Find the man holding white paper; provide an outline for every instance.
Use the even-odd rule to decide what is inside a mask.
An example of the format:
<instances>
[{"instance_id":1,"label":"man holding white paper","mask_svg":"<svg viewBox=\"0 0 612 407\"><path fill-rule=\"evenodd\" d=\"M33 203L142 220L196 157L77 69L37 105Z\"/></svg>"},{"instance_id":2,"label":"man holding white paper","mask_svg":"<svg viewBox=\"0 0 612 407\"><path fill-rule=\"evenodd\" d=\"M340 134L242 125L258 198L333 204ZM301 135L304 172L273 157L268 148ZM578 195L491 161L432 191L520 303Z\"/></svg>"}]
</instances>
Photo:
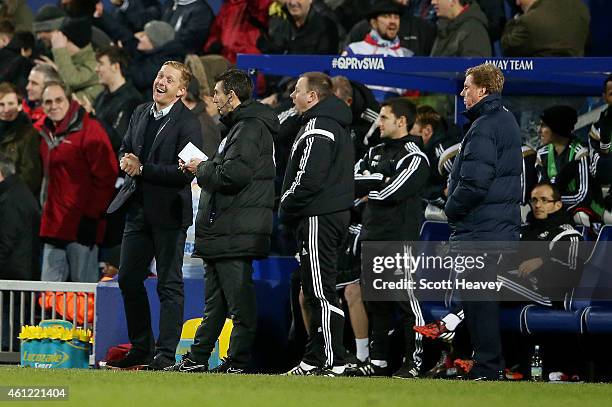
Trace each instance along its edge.
<instances>
[{"instance_id":1,"label":"man holding white paper","mask_svg":"<svg viewBox=\"0 0 612 407\"><path fill-rule=\"evenodd\" d=\"M203 257L205 264L205 309L203 321L195 334L194 343L188 353L183 356L182 361L167 370L195 372L208 372L208 360L228 315L234 321L227 359L211 372L220 373L243 373L248 366L255 337L257 321L255 291L252 278L252 260L265 257L269 254L274 201L274 181L275 173L273 138L272 134L278 132L280 125L277 117L270 108L250 99L253 87L247 72L231 69L219 76L215 87L213 100L227 129L215 155L209 160L184 157L180 164L184 171L195 175L202 189L196 221L194 257Z\"/></svg>"},{"instance_id":2,"label":"man holding white paper","mask_svg":"<svg viewBox=\"0 0 612 407\"><path fill-rule=\"evenodd\" d=\"M145 367L152 370L160 370L174 364L176 347L180 338L183 319L184 300L182 274L182 264L187 228L192 224L192 197L190 185L194 175L181 171L178 167L179 154L189 143L198 149L202 142L200 124L197 118L179 99L185 92L192 75L184 64L174 61L167 61L161 68L153 84L153 101L137 107L132 116L120 150L120 167L128 176L122 188L107 210L109 214L126 205L127 213L122 245L119 272L119 284L123 297L129 336L132 348L123 360L107 363L108 367L130 369ZM152 331L149 304L144 284L149 272L149 265L155 257L158 281L157 288L160 304L159 338L155 344Z\"/></svg>"}]
</instances>

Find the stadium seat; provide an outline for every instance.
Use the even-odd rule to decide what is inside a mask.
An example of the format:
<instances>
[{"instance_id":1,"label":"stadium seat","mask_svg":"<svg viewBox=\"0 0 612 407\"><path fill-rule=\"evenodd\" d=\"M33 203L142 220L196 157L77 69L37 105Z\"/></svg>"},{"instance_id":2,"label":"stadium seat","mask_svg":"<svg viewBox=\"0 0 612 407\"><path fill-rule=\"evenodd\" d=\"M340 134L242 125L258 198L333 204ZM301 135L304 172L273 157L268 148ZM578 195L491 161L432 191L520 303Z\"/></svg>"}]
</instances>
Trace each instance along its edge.
<instances>
[{"instance_id":1,"label":"stadium seat","mask_svg":"<svg viewBox=\"0 0 612 407\"><path fill-rule=\"evenodd\" d=\"M568 307L569 311L548 309L544 307L534 306L527 308L523 320L525 331L529 333L556 332L572 333L597 332L612 332L612 301L601 301L607 297L603 294L603 290L611 291L612 285L612 270L609 266L612 259L605 242L612 241L612 226L605 226L601 231L591 254L585 265L582 276Z\"/></svg>"},{"instance_id":2,"label":"stadium seat","mask_svg":"<svg viewBox=\"0 0 612 407\"><path fill-rule=\"evenodd\" d=\"M589 282L593 288L593 298L584 312L584 320L587 332L592 334L599 333L612 333L612 297L610 294L612 291L612 267L609 266L612 262L612 252L610 251L608 242L612 242L612 225L606 225L601 230L595 247L588 262L588 267L585 267L585 273L588 268L593 276L597 276L597 280Z\"/></svg>"}]
</instances>

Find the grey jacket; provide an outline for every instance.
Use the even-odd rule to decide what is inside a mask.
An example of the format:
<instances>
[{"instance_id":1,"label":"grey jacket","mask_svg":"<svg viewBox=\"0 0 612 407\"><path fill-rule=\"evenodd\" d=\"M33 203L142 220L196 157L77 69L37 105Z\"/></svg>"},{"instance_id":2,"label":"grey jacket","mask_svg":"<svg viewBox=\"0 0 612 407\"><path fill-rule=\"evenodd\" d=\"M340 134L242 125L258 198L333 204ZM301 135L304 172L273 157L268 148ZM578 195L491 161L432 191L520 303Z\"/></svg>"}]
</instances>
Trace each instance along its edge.
<instances>
[{"instance_id":1,"label":"grey jacket","mask_svg":"<svg viewBox=\"0 0 612 407\"><path fill-rule=\"evenodd\" d=\"M472 3L467 9L455 18L451 20L444 18L439 19L437 25L437 37L432 49L431 56L448 57L454 56L461 57L488 57L492 56L492 50L490 40L487 29L488 25L487 18L480 8L477 3Z\"/></svg>"}]
</instances>

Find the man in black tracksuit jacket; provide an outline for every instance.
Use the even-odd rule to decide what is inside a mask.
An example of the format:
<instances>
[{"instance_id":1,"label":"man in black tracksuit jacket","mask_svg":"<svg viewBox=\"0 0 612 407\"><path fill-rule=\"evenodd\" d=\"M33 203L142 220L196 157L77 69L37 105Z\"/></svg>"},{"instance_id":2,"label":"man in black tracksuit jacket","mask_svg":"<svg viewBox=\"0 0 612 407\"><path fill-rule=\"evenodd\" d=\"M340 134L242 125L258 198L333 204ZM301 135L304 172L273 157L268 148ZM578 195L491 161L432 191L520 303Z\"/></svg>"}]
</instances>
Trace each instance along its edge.
<instances>
[{"instance_id":1,"label":"man in black tracksuit jacket","mask_svg":"<svg viewBox=\"0 0 612 407\"><path fill-rule=\"evenodd\" d=\"M409 135L408 131L415 124L416 108L409 100L397 98L384 102L379 115L380 131L383 143L371 148L365 156L355 166L355 180L356 196L360 198L367 197L364 213L360 239L364 241L419 241L419 231L423 216L423 210L421 192L427 183L430 171L428 157L424 152L422 137ZM418 301L410 289L408 293L409 301L374 301L367 303L370 312L371 338L370 362L360 367L354 374L361 376L386 376L390 374L388 363L390 348L390 339L388 334L393 328L393 315L396 307L400 312L402 329L405 341L405 362L401 369L394 373L393 377L413 378L418 376L422 360L421 335L414 332L412 326L423 322L423 318ZM364 269L363 274L372 272Z\"/></svg>"},{"instance_id":2,"label":"man in black tracksuit jacket","mask_svg":"<svg viewBox=\"0 0 612 407\"><path fill-rule=\"evenodd\" d=\"M252 84L249 77L244 71L230 69L217 78L213 99L221 116L221 121L228 129L214 157L206 161L195 159L183 165L188 171L195 173L198 183L202 188L195 229L195 249L193 257L203 257L205 264L205 309L203 321L196 331L193 344L183 360L168 370L183 371L207 371L209 358L224 325L227 314L232 319L233 325L227 359L213 372L228 373L242 373L249 363L257 325L256 298L252 275L253 271L252 264L253 259L264 258L269 254L274 200L274 183L275 171L273 155L273 135L280 127L278 119L272 109L250 99L252 92Z\"/></svg>"},{"instance_id":3,"label":"man in black tracksuit jacket","mask_svg":"<svg viewBox=\"0 0 612 407\"><path fill-rule=\"evenodd\" d=\"M353 177L354 156L352 142L346 128L352 121L351 109L333 94L331 79L326 75L315 71L301 75L291 96L298 111L302 113L302 124L292 148L283 184L279 212L281 221L295 228L301 265L301 279L305 303L311 317L307 347L301 363L287 374L294 375L317 374L334 375L343 373L343 334L344 314L339 306L336 289L337 259L348 230L350 217L349 210L353 205L354 192Z\"/></svg>"}]
</instances>

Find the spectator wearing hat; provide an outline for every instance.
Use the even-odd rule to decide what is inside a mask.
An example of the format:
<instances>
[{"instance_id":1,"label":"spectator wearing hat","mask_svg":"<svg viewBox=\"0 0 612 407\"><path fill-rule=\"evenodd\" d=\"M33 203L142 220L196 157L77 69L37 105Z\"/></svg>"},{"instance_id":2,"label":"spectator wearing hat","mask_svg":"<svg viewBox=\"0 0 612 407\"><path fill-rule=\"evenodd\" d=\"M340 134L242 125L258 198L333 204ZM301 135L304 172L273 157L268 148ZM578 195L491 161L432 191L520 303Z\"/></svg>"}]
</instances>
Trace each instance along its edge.
<instances>
[{"instance_id":1,"label":"spectator wearing hat","mask_svg":"<svg viewBox=\"0 0 612 407\"><path fill-rule=\"evenodd\" d=\"M155 78L160 68L165 61L172 60L181 61L185 59L186 51L184 47L180 42L176 40L176 35L174 29L166 22L154 20L145 24L144 30L133 35L125 29L119 38L130 55L131 59L131 63L128 68L129 76L137 89L146 99L152 95L150 85Z\"/></svg>"},{"instance_id":2,"label":"spectator wearing hat","mask_svg":"<svg viewBox=\"0 0 612 407\"><path fill-rule=\"evenodd\" d=\"M561 200L568 211L573 214L577 212L584 212L592 219L596 219L603 214L603 209L600 205L601 201L601 190L590 176L588 166L588 150L578 140L574 139L573 132L577 119L577 113L575 109L569 106L557 105L545 109L540 116L541 121L538 130L542 146L537 152L536 168L538 173L538 182L546 181L556 185L561 193Z\"/></svg>"},{"instance_id":3,"label":"spectator wearing hat","mask_svg":"<svg viewBox=\"0 0 612 407\"><path fill-rule=\"evenodd\" d=\"M492 57L492 49L488 31L488 20L478 4L470 0L430 0L438 16L437 27L437 36L430 56L482 57Z\"/></svg>"},{"instance_id":4,"label":"spectator wearing hat","mask_svg":"<svg viewBox=\"0 0 612 407\"><path fill-rule=\"evenodd\" d=\"M436 37L436 29L434 24L420 17L415 16L408 12L404 12L406 8L401 0L382 0L376 2L368 12L365 19L355 24L348 34L345 44L362 41L372 29L371 22L371 17L373 12L380 7L384 8L394 6L400 11L400 18L398 26L398 35L401 46L413 52L415 56L429 56Z\"/></svg>"},{"instance_id":5,"label":"spectator wearing hat","mask_svg":"<svg viewBox=\"0 0 612 407\"><path fill-rule=\"evenodd\" d=\"M81 100L85 98L93 101L102 90L102 86L99 84L95 69L96 62L94 50L91 44L92 31L90 22L84 18L67 18L63 22L59 30L51 32L51 49L53 57L53 61L47 57L41 55L41 60L46 63L54 64L63 82L67 84L75 95Z\"/></svg>"},{"instance_id":6,"label":"spectator wearing hat","mask_svg":"<svg viewBox=\"0 0 612 407\"><path fill-rule=\"evenodd\" d=\"M400 16L403 11L396 3L390 0L381 0L376 2L367 15L371 28L369 32L362 41L350 43L343 52L344 56L365 55L375 55L395 57L409 57L414 55L413 51L401 46L398 34L400 26ZM369 87L378 101L382 101L390 97L397 96L405 92L403 89L371 85Z\"/></svg>"},{"instance_id":7,"label":"spectator wearing hat","mask_svg":"<svg viewBox=\"0 0 612 407\"><path fill-rule=\"evenodd\" d=\"M192 78L187 89L187 92L182 97L183 103L197 116L201 126L202 136L202 150L208 157L212 157L216 152L221 139L221 133L217 121L208 113L206 104L200 94L200 84L196 78Z\"/></svg>"},{"instance_id":8,"label":"spectator wearing hat","mask_svg":"<svg viewBox=\"0 0 612 407\"><path fill-rule=\"evenodd\" d=\"M176 39L181 43L188 53L198 53L202 48L206 41L211 26L215 17L213 11L205 0L175 0L173 1L168 1L162 16L161 20L168 23L173 28L176 33Z\"/></svg>"},{"instance_id":9,"label":"spectator wearing hat","mask_svg":"<svg viewBox=\"0 0 612 407\"><path fill-rule=\"evenodd\" d=\"M53 32L59 30L63 22L67 17L65 11L54 5L46 5L41 7L37 14L35 15L33 25L33 32L35 33L36 37L42 44L45 48L50 49L51 47L51 37Z\"/></svg>"}]
</instances>

